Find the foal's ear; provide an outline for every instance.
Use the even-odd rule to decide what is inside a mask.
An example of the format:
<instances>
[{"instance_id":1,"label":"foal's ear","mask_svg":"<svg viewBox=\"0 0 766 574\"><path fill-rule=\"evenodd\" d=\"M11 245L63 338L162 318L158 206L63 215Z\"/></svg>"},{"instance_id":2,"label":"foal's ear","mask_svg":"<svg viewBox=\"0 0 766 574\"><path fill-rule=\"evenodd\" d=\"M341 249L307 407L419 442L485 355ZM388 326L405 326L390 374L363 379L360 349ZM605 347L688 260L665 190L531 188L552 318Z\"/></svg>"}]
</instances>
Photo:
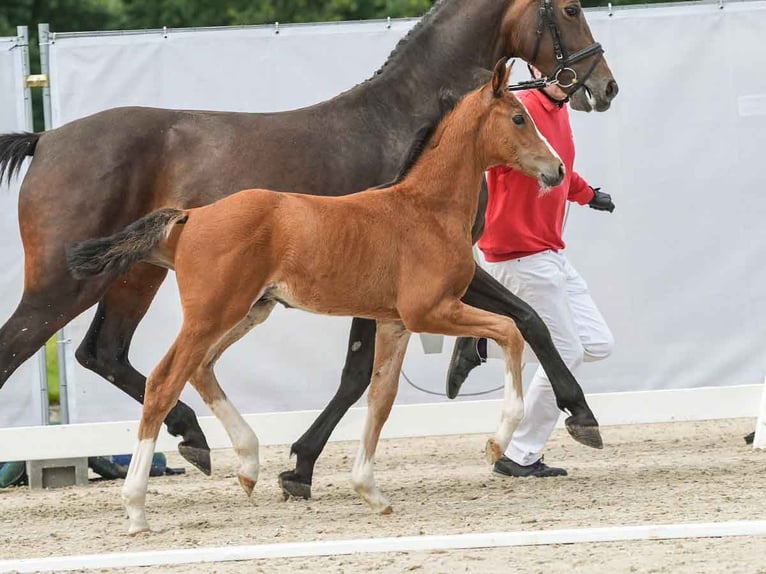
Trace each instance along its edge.
<instances>
[{"instance_id":1,"label":"foal's ear","mask_svg":"<svg viewBox=\"0 0 766 574\"><path fill-rule=\"evenodd\" d=\"M492 81L493 93L495 97L501 97L503 94L508 84L508 80L510 73L510 67L506 67L508 58L503 58L499 60L495 66Z\"/></svg>"}]
</instances>

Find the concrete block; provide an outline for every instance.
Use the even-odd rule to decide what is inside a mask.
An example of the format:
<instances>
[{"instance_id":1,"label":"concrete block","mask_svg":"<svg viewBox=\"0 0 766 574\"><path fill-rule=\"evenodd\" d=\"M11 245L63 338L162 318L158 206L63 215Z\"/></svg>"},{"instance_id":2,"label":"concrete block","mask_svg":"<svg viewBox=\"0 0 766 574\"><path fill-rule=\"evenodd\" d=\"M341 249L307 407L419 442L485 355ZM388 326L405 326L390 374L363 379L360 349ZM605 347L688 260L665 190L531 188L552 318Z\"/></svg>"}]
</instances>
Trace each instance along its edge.
<instances>
[{"instance_id":1,"label":"concrete block","mask_svg":"<svg viewBox=\"0 0 766 574\"><path fill-rule=\"evenodd\" d=\"M87 458L72 458L70 459L55 459L35 461L26 461L30 489L57 488L75 485L88 485L88 465Z\"/></svg>"}]
</instances>

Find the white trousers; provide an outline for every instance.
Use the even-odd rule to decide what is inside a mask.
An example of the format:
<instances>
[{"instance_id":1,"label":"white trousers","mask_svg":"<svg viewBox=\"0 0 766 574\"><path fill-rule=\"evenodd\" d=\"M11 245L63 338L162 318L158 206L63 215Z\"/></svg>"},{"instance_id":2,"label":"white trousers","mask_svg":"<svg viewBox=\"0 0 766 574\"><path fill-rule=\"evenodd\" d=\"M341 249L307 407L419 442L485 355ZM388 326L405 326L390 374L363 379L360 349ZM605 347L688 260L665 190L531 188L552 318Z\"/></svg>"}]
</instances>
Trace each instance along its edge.
<instances>
[{"instance_id":1,"label":"white trousers","mask_svg":"<svg viewBox=\"0 0 766 574\"><path fill-rule=\"evenodd\" d=\"M591 297L586 283L561 252L546 251L531 256L497 263L487 262L479 252L479 263L503 285L533 307L547 325L555 346L566 364L575 376L583 361L596 361L609 357L613 348L613 336ZM542 367L538 368L525 393L525 415L506 452L506 456L521 465L529 465L539 459L560 415L550 383ZM501 349L493 342L488 342L488 357L493 358L504 358ZM524 362L538 362L527 345L524 354Z\"/></svg>"}]
</instances>

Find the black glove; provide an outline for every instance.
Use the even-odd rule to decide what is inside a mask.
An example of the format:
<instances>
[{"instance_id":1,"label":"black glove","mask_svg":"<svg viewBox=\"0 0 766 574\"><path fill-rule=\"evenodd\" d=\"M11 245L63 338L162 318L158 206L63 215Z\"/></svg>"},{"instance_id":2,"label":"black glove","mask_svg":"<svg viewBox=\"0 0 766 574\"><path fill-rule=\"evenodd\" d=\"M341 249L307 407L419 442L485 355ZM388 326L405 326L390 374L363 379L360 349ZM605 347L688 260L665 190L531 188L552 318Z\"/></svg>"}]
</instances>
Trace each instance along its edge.
<instances>
[{"instance_id":1,"label":"black glove","mask_svg":"<svg viewBox=\"0 0 766 574\"><path fill-rule=\"evenodd\" d=\"M614 212L615 207L610 194L600 191L600 188L591 188L594 192L594 196L588 204L590 207L596 210Z\"/></svg>"}]
</instances>

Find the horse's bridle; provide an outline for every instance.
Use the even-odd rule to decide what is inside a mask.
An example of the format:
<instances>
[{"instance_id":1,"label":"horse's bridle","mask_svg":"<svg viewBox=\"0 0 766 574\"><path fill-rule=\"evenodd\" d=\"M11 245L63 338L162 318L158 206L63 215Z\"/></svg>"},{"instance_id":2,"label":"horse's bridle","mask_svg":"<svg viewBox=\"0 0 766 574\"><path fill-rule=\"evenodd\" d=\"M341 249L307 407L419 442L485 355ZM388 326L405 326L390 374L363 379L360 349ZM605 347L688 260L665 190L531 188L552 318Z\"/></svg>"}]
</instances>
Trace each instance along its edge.
<instances>
[{"instance_id":1,"label":"horse's bridle","mask_svg":"<svg viewBox=\"0 0 766 574\"><path fill-rule=\"evenodd\" d=\"M529 63L534 64L538 56L543 34L547 27L552 39L555 57L557 64L550 76L522 82L508 86L511 91L543 87L554 84L558 85L563 89L574 88L566 93L570 96L583 87L595 68L604 52L603 48L600 43L595 42L584 48L569 55L564 45L555 19L553 7L553 0L540 0L539 13L539 18L534 51ZM583 78L579 80L576 72L571 66L576 63L593 56L596 56ZM559 77L562 72L572 73L572 78L567 84L562 84Z\"/></svg>"}]
</instances>

